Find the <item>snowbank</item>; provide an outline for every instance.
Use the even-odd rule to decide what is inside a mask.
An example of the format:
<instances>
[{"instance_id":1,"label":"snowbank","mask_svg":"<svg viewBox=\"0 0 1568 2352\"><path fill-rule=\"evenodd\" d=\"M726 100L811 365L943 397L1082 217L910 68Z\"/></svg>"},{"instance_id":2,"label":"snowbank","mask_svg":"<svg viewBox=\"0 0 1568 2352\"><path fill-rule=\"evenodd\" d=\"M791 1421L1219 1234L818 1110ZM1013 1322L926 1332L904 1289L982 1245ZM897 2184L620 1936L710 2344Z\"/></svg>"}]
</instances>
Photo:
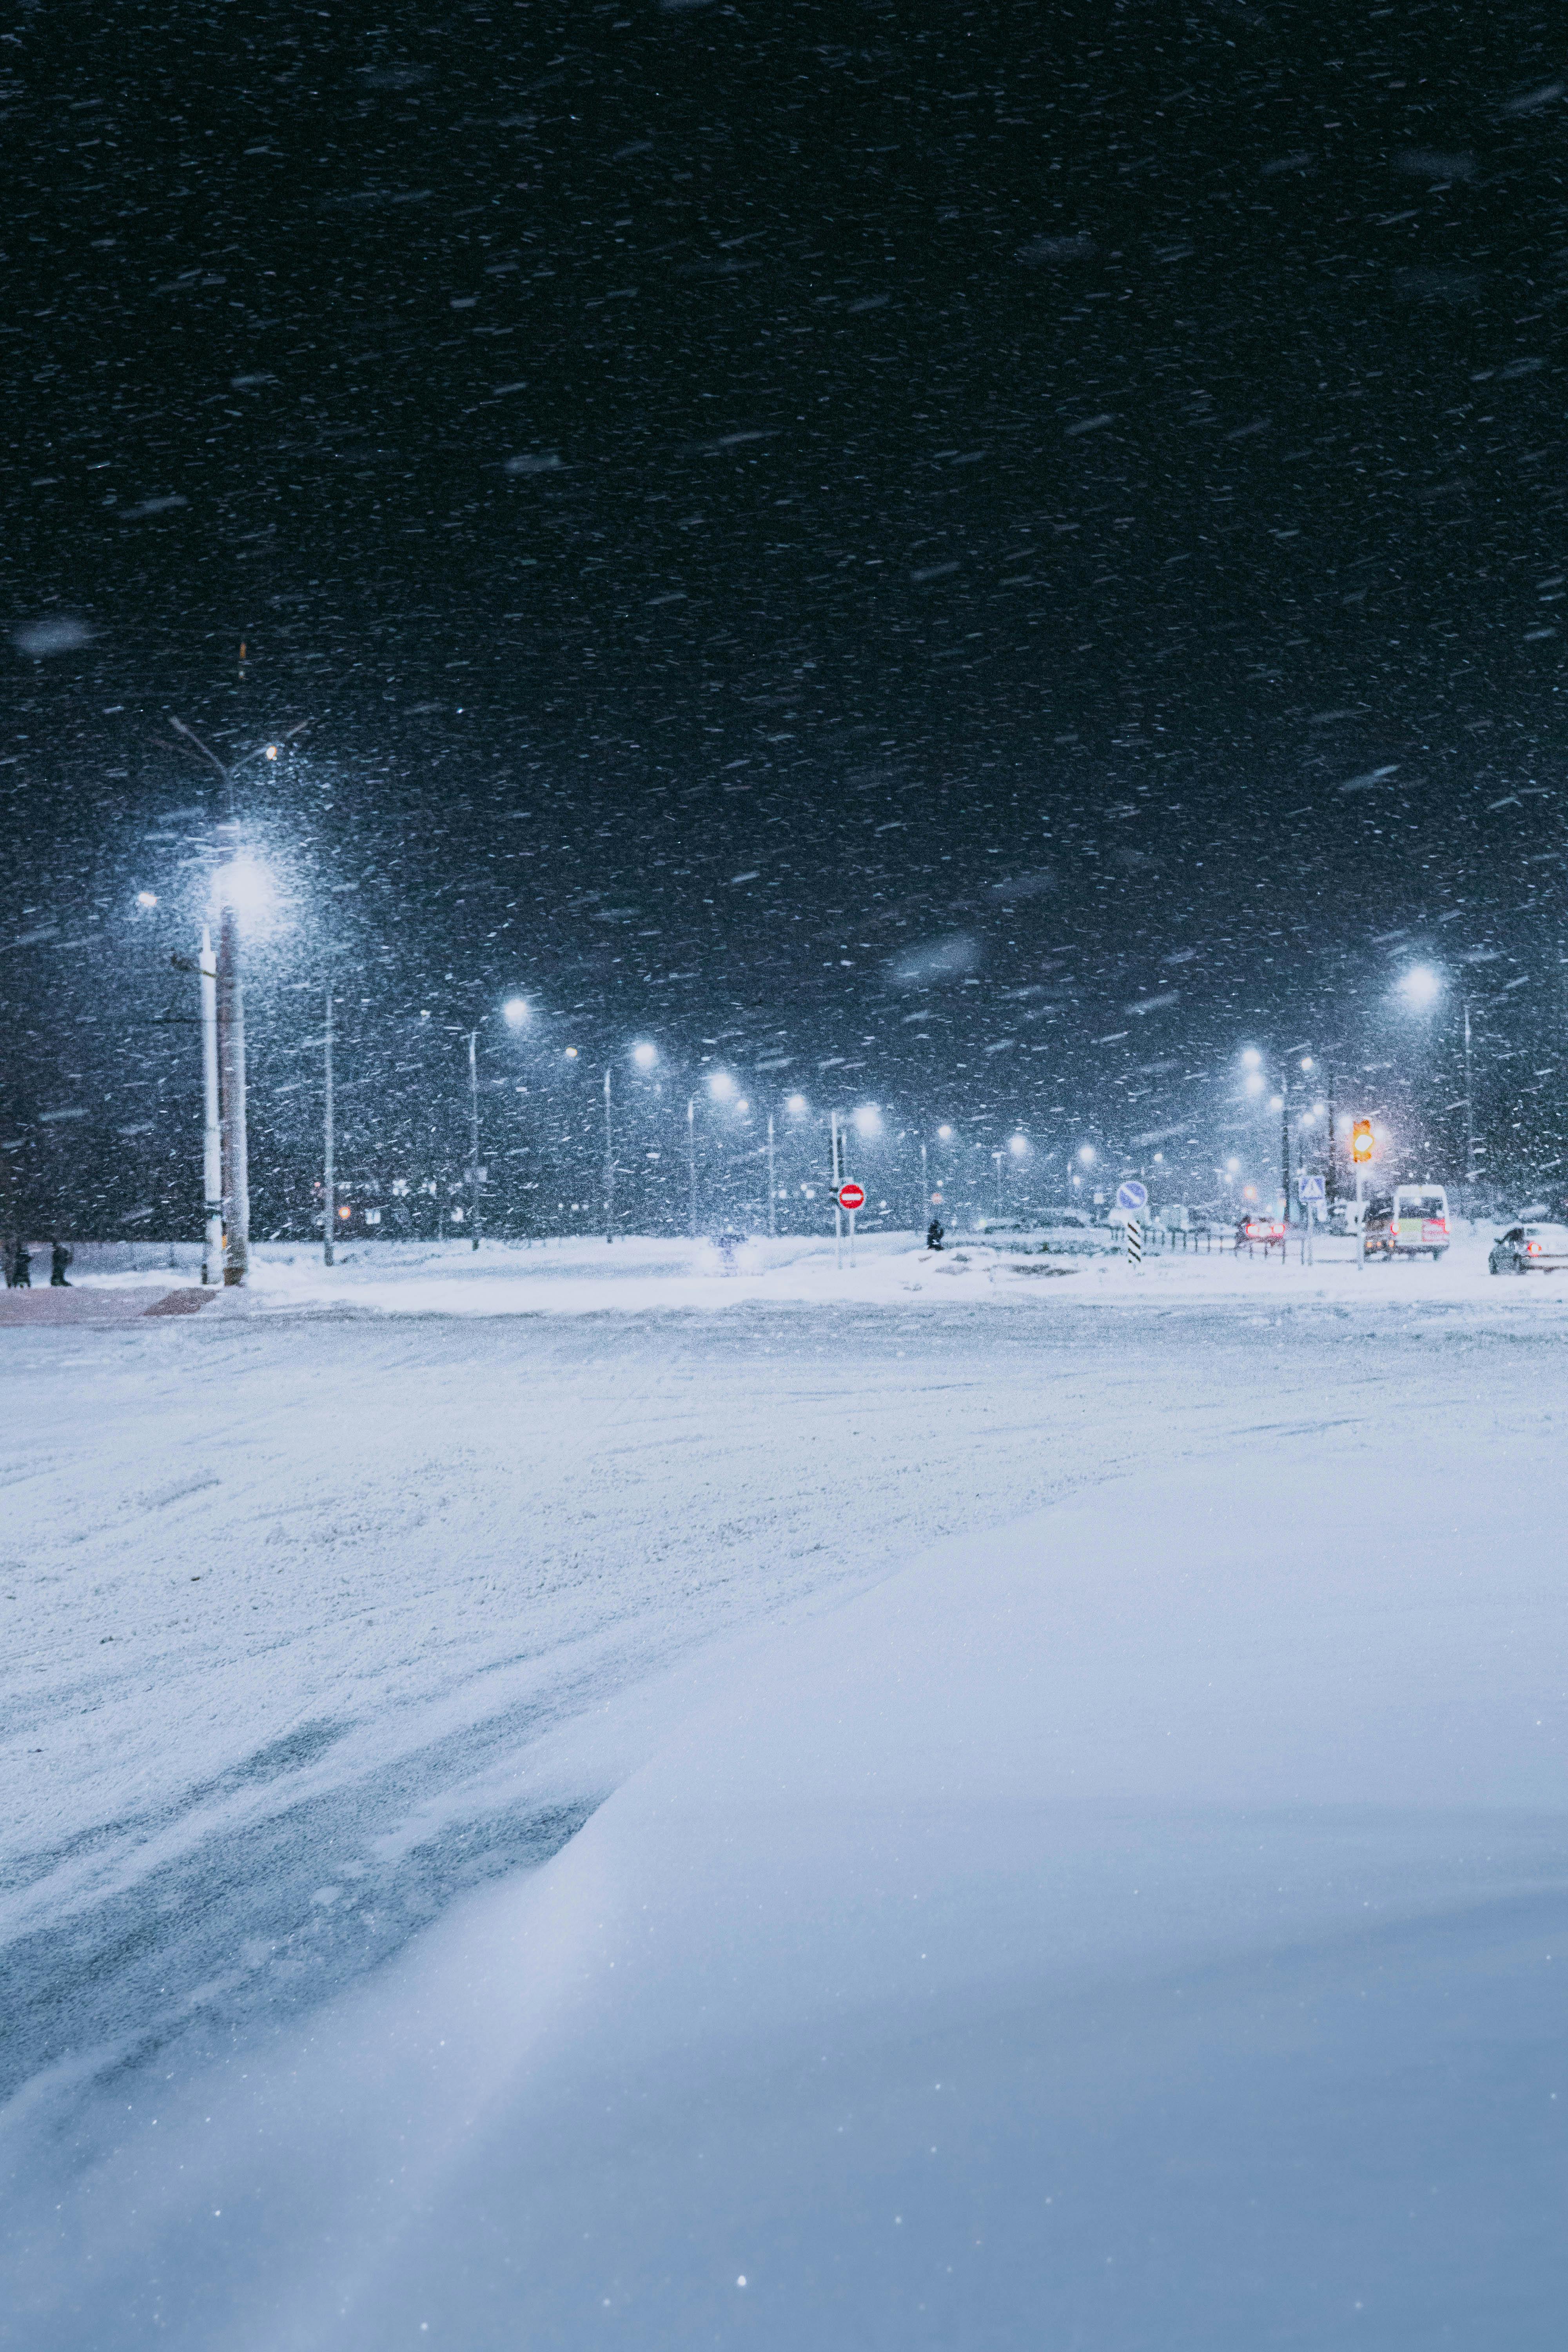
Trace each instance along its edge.
<instances>
[{"instance_id":1,"label":"snowbank","mask_svg":"<svg viewBox=\"0 0 1568 2352\"><path fill-rule=\"evenodd\" d=\"M1088 2345L1249 2352L1262 2343L1555 2345L1568 2286L1559 2207L1568 2167L1563 1866L1568 1734L1561 1531L1568 1486L1560 1450L1534 1451L1531 1477L1481 1424L1442 1450L1257 1453L1141 1480L938 1552L826 1618L777 1635L533 1877L474 1899L371 1987L167 2104L139 2094L121 2148L54 2212L32 2215L22 2283L28 2340L92 2346L577 2347L609 2329L637 2347Z\"/></svg>"}]
</instances>

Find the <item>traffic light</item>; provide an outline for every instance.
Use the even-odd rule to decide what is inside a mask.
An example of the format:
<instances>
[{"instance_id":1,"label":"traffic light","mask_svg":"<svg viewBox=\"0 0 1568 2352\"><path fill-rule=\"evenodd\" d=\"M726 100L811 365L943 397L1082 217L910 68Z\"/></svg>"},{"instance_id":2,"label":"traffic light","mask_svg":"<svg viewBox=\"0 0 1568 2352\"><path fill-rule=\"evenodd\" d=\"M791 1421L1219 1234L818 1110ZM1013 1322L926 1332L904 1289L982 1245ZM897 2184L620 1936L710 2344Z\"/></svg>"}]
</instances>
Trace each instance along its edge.
<instances>
[{"instance_id":1,"label":"traffic light","mask_svg":"<svg viewBox=\"0 0 1568 2352\"><path fill-rule=\"evenodd\" d=\"M1366 1119L1354 1121L1352 1140L1352 1155L1355 1165L1365 1165L1373 1157L1374 1142L1372 1122Z\"/></svg>"}]
</instances>

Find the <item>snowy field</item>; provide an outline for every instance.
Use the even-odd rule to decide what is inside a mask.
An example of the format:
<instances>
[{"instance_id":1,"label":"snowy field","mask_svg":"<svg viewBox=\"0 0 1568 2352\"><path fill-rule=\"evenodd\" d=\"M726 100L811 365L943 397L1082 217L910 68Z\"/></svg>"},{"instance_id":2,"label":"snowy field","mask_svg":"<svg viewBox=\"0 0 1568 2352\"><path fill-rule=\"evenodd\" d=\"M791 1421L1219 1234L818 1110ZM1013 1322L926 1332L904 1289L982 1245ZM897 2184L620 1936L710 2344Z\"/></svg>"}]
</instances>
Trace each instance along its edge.
<instances>
[{"instance_id":1,"label":"snowy field","mask_svg":"<svg viewBox=\"0 0 1568 2352\"><path fill-rule=\"evenodd\" d=\"M828 1249L781 1244L731 1278L676 1244L360 1252L329 1276L305 1250L261 1252L253 1292L150 1317L183 1273L80 1262L74 1292L11 1299L0 1335L5 1820L4 2344L67 2347L500 2346L1034 2347L1556 2346L1568 2297L1563 1968L1568 1967L1564 1282L1493 1280L1474 1238L1439 1265L1033 1259L962 1248L937 1261L879 1235L837 1273Z\"/></svg>"}]
</instances>

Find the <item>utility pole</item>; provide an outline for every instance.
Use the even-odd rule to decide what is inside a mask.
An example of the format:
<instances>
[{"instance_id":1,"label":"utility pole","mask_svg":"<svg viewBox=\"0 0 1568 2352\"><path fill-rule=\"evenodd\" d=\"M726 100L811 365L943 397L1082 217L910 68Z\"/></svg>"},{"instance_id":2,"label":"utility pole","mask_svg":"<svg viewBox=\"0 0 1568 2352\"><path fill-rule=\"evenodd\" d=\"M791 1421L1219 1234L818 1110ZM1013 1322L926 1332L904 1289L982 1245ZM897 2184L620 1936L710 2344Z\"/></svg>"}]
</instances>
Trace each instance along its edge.
<instances>
[{"instance_id":1,"label":"utility pole","mask_svg":"<svg viewBox=\"0 0 1568 2352\"><path fill-rule=\"evenodd\" d=\"M1328 1111L1328 1157L1325 1173L1325 1220L1331 1219L1337 1199L1337 1171L1335 1077L1331 1070L1327 1091Z\"/></svg>"},{"instance_id":2,"label":"utility pole","mask_svg":"<svg viewBox=\"0 0 1568 2352\"><path fill-rule=\"evenodd\" d=\"M248 1268L249 1213L244 1016L239 957L239 932L237 910L231 902L222 907L216 983L221 1118L221 1177L224 1235L224 1282L226 1286L244 1286Z\"/></svg>"},{"instance_id":3,"label":"utility pole","mask_svg":"<svg viewBox=\"0 0 1568 2352\"><path fill-rule=\"evenodd\" d=\"M694 1131L695 1108L695 1096L689 1096L687 1117L688 1129L689 1202L689 1236L694 1243L698 1233L697 1212L697 1185Z\"/></svg>"},{"instance_id":4,"label":"utility pole","mask_svg":"<svg viewBox=\"0 0 1568 2352\"><path fill-rule=\"evenodd\" d=\"M470 1087L469 1216L470 1244L473 1251L479 1250L480 1224L479 1203L479 1152L477 1080L477 1047L478 1029L469 1031L468 1042Z\"/></svg>"},{"instance_id":5,"label":"utility pole","mask_svg":"<svg viewBox=\"0 0 1568 2352\"><path fill-rule=\"evenodd\" d=\"M1473 1227L1475 1213L1476 1156L1473 1109L1471 1036L1470 1013L1467 992L1462 1001L1466 1127L1467 1136L1466 1214Z\"/></svg>"},{"instance_id":6,"label":"utility pole","mask_svg":"<svg viewBox=\"0 0 1568 2352\"><path fill-rule=\"evenodd\" d=\"M767 1124L767 1156L769 1195L769 1237L776 1238L777 1230L776 1209L774 1116L770 1109Z\"/></svg>"},{"instance_id":7,"label":"utility pole","mask_svg":"<svg viewBox=\"0 0 1568 2352\"><path fill-rule=\"evenodd\" d=\"M606 1245L613 1242L614 1198L614 1168L612 1126L612 1091L611 1070L606 1066L604 1081L605 1159L605 1204Z\"/></svg>"},{"instance_id":8,"label":"utility pole","mask_svg":"<svg viewBox=\"0 0 1568 2352\"><path fill-rule=\"evenodd\" d=\"M922 1139L920 1145L921 1195L921 1204L917 1225L917 1234L921 1228L929 1225L931 1205L928 1162L928 1150L926 1142Z\"/></svg>"},{"instance_id":9,"label":"utility pole","mask_svg":"<svg viewBox=\"0 0 1568 2352\"><path fill-rule=\"evenodd\" d=\"M830 1115L831 1155L835 1218L836 1271L842 1266L842 1213L838 1199L838 1192L841 1181L840 1146L838 1114L835 1108Z\"/></svg>"},{"instance_id":10,"label":"utility pole","mask_svg":"<svg viewBox=\"0 0 1568 2352\"><path fill-rule=\"evenodd\" d=\"M334 1237L336 1215L334 1150L333 1039L333 997L330 982L325 995L324 1066L324 1155L323 1176L324 1219L324 1265L330 1268L334 1263Z\"/></svg>"},{"instance_id":11,"label":"utility pole","mask_svg":"<svg viewBox=\"0 0 1568 2352\"><path fill-rule=\"evenodd\" d=\"M1287 1227L1291 1223L1290 1208L1290 1160L1289 1122L1289 1072L1282 1072L1281 1082L1281 1179L1283 1200L1282 1221Z\"/></svg>"},{"instance_id":12,"label":"utility pole","mask_svg":"<svg viewBox=\"0 0 1568 2352\"><path fill-rule=\"evenodd\" d=\"M202 1280L205 1286L220 1286L223 1281L223 1173L217 1031L217 967L208 928L204 924L198 964L203 1054L204 1101L204 1246Z\"/></svg>"}]
</instances>

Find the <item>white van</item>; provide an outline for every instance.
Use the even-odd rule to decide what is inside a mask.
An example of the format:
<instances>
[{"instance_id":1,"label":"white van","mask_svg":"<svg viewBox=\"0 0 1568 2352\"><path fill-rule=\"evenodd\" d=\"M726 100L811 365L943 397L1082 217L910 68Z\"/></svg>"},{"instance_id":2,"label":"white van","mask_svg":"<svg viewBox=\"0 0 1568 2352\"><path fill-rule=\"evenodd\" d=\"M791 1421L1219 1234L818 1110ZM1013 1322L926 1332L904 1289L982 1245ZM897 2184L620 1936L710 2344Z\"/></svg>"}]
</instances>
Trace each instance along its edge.
<instances>
[{"instance_id":1,"label":"white van","mask_svg":"<svg viewBox=\"0 0 1568 2352\"><path fill-rule=\"evenodd\" d=\"M1450 1244L1450 1230L1447 1196L1444 1187L1428 1183L1397 1185L1391 1195L1369 1203L1365 1230L1366 1255L1381 1252L1388 1256L1426 1255L1437 1260Z\"/></svg>"}]
</instances>

